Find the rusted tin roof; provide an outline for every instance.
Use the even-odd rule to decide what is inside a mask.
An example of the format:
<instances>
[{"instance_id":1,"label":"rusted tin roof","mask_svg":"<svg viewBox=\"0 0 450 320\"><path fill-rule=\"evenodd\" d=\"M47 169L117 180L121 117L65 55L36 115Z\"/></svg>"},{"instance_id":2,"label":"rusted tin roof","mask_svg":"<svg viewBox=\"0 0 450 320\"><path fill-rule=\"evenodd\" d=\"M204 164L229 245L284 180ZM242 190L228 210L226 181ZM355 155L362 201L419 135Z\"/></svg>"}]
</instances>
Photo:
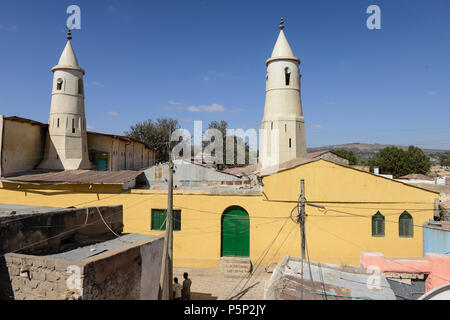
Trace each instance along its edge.
<instances>
[{"instance_id":1,"label":"rusted tin roof","mask_svg":"<svg viewBox=\"0 0 450 320\"><path fill-rule=\"evenodd\" d=\"M245 176L249 175L253 173L257 170L257 164L252 164L242 167L235 167L222 170L223 173L226 173L234 175L245 175Z\"/></svg>"},{"instance_id":2,"label":"rusted tin roof","mask_svg":"<svg viewBox=\"0 0 450 320\"><path fill-rule=\"evenodd\" d=\"M82 170L68 170L64 171L50 172L35 171L31 171L20 175L3 178L2 181L7 182L26 182L43 184L41 183L74 184L123 184L131 181L141 174L144 171L121 170L123 171L104 171Z\"/></svg>"},{"instance_id":3,"label":"rusted tin roof","mask_svg":"<svg viewBox=\"0 0 450 320\"><path fill-rule=\"evenodd\" d=\"M37 125L42 127L46 127L49 125L40 122L29 119L19 117L15 116L11 116L9 117L4 117L5 120L16 121L16 122L29 123L33 125Z\"/></svg>"},{"instance_id":4,"label":"rusted tin roof","mask_svg":"<svg viewBox=\"0 0 450 320\"><path fill-rule=\"evenodd\" d=\"M307 156L308 159L312 159L320 156L327 153L332 152L329 150L323 150L325 151L320 151L308 153Z\"/></svg>"}]
</instances>

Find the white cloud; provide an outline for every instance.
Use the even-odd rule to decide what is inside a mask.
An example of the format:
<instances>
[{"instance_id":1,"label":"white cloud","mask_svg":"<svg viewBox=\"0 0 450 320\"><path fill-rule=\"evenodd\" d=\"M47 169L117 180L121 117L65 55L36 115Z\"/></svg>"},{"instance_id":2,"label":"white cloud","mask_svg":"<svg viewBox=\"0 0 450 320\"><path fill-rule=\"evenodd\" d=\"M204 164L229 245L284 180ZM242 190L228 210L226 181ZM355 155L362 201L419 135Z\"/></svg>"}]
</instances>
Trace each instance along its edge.
<instances>
[{"instance_id":1,"label":"white cloud","mask_svg":"<svg viewBox=\"0 0 450 320\"><path fill-rule=\"evenodd\" d=\"M207 106L203 105L195 106L190 106L186 109L190 112L206 112L210 113L215 112L222 112L226 111L226 108L223 106L215 103Z\"/></svg>"},{"instance_id":2,"label":"white cloud","mask_svg":"<svg viewBox=\"0 0 450 320\"><path fill-rule=\"evenodd\" d=\"M427 91L427 94L430 95L436 95L437 93L437 91L436 91L430 90L432 91Z\"/></svg>"},{"instance_id":3,"label":"white cloud","mask_svg":"<svg viewBox=\"0 0 450 320\"><path fill-rule=\"evenodd\" d=\"M211 79L207 76L203 76L203 80L205 81L209 81Z\"/></svg>"},{"instance_id":4,"label":"white cloud","mask_svg":"<svg viewBox=\"0 0 450 320\"><path fill-rule=\"evenodd\" d=\"M114 111L109 111L111 112L107 112L106 115L111 116L119 116L119 113Z\"/></svg>"}]
</instances>

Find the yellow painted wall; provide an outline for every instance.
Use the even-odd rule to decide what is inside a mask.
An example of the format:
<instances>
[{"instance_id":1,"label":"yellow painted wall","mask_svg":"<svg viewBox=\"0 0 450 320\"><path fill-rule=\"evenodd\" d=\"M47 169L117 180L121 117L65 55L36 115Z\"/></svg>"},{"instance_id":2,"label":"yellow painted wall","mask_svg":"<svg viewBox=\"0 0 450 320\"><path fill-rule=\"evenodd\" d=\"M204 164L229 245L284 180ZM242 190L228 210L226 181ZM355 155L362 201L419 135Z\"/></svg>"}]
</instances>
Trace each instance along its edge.
<instances>
[{"instance_id":1,"label":"yellow painted wall","mask_svg":"<svg viewBox=\"0 0 450 320\"><path fill-rule=\"evenodd\" d=\"M360 252L365 251L383 252L387 257L422 257L422 224L433 217L434 200L439 194L417 188L325 161L319 160L263 178L264 194L248 196L210 194L206 191L174 191L174 209L181 209L181 231L174 232L174 265L180 267L217 267L220 259L221 241L221 215L229 206L238 205L244 208L250 216L250 258L254 264L261 260L263 265L281 260L284 255L300 256L299 225L291 221L288 217L299 195L300 178L305 179L307 201L321 201L328 210L324 212L318 208L307 207L306 231L309 255L312 260L330 263L359 264ZM94 186L90 192L86 186L80 186L72 192L52 190L25 190L26 185L19 189L14 185L3 184L0 194L0 203L10 203L30 205L61 206L123 205L125 232L152 234L161 234L161 231L150 231L151 209L167 209L167 192L150 190L135 190L119 193L117 186ZM399 238L398 233L398 217L406 209L414 217L414 238ZM371 234L371 217L379 210L386 218L386 237L374 238Z\"/></svg>"}]
</instances>

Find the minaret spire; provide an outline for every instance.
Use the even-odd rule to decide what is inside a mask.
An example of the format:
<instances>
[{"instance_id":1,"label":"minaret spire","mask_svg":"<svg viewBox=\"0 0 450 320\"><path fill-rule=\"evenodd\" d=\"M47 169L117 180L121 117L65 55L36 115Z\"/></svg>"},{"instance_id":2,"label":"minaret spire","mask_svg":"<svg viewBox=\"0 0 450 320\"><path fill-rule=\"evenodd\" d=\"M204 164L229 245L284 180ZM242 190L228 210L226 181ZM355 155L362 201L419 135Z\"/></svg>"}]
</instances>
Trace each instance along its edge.
<instances>
[{"instance_id":1,"label":"minaret spire","mask_svg":"<svg viewBox=\"0 0 450 320\"><path fill-rule=\"evenodd\" d=\"M68 29L67 34L67 39L70 40L72 39L71 30L71 28L70 27L66 28Z\"/></svg>"},{"instance_id":2,"label":"minaret spire","mask_svg":"<svg viewBox=\"0 0 450 320\"><path fill-rule=\"evenodd\" d=\"M280 20L280 27L279 25L280 30L283 30L284 28L284 20L282 17Z\"/></svg>"}]
</instances>

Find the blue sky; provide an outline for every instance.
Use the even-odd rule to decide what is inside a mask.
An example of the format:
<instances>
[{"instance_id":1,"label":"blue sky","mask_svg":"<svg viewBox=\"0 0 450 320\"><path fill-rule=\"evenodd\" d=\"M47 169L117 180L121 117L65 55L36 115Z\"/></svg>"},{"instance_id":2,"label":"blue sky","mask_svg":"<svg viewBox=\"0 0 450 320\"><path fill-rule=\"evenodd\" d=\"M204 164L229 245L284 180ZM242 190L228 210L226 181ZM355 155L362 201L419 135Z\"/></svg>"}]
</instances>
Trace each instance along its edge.
<instances>
[{"instance_id":1,"label":"blue sky","mask_svg":"<svg viewBox=\"0 0 450 320\"><path fill-rule=\"evenodd\" d=\"M44 122L48 120L52 75L50 69L56 64L65 45L66 8L73 3L81 8L81 30L74 30L72 43L80 64L86 71L85 83L87 124L94 131L122 134L132 124L149 118L170 117L179 119L183 127L192 130L192 120L226 120L232 128L259 128L264 109L265 87L265 61L270 55L277 37L280 16L285 18L285 33L295 55L301 59L303 109L306 123L306 138L309 147L353 142L372 143L412 144L430 148L450 149L450 2L446 0L377 1L373 0L221 1L212 0L194 1L65 1L61 0L43 1L2 0L0 4L0 113L9 116L15 115ZM370 30L366 28L367 8L371 3L381 7L381 30Z\"/></svg>"}]
</instances>

